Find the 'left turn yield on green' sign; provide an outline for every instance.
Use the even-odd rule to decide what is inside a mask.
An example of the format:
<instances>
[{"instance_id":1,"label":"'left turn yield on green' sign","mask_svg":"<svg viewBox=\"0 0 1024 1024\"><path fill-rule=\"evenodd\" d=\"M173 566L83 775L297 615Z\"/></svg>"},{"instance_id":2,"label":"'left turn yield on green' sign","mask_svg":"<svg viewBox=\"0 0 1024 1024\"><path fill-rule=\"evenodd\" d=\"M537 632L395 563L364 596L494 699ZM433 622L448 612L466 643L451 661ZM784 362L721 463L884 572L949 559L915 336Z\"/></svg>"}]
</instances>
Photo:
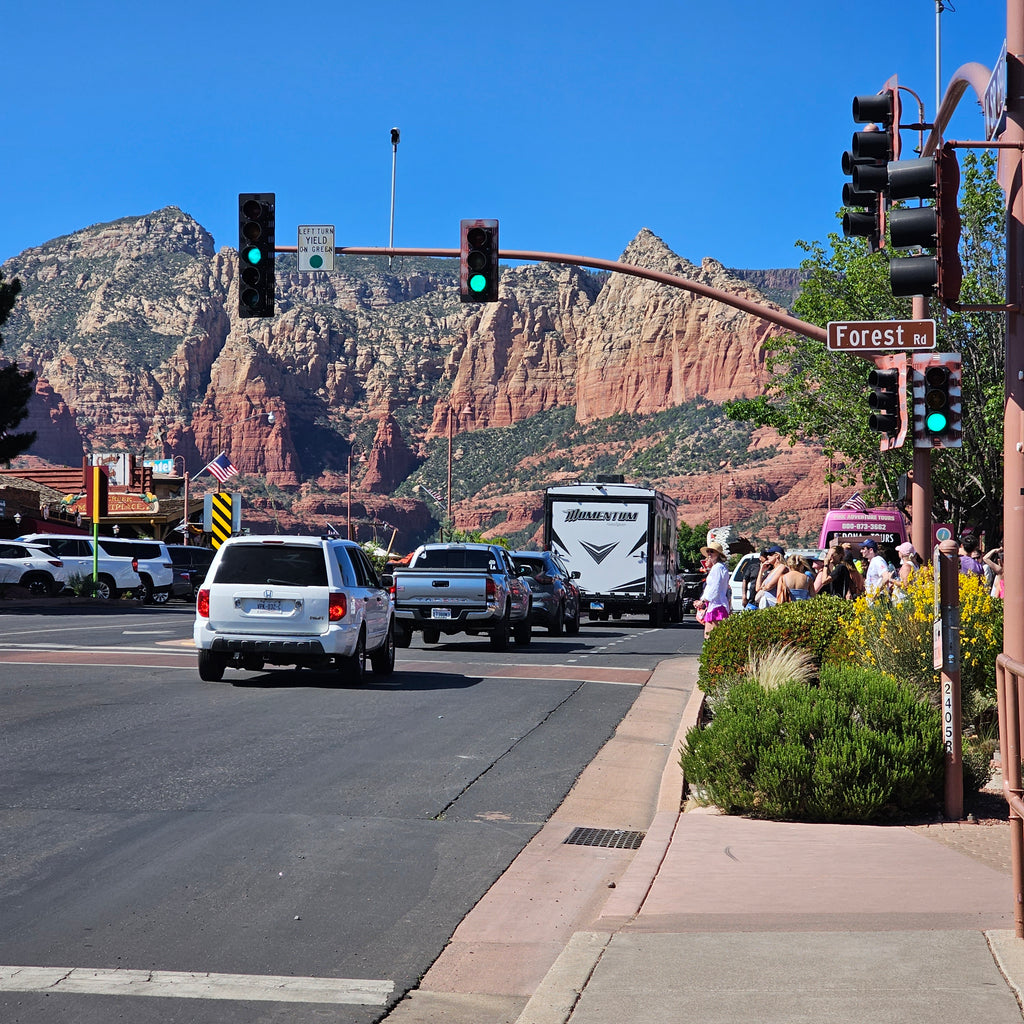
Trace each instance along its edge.
<instances>
[{"instance_id":1,"label":"'left turn yield on green' sign","mask_svg":"<svg viewBox=\"0 0 1024 1024\"><path fill-rule=\"evenodd\" d=\"M299 271L334 271L335 229L333 225L299 225L298 230L297 246Z\"/></svg>"}]
</instances>

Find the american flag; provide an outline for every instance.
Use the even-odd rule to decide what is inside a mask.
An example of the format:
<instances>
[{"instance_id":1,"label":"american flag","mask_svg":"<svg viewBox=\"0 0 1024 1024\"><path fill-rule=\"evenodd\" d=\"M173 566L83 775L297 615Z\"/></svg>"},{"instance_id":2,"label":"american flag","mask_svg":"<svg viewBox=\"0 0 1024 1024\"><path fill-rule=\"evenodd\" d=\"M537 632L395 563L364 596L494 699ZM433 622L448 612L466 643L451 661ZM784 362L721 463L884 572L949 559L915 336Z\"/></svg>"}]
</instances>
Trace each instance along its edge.
<instances>
[{"instance_id":1,"label":"american flag","mask_svg":"<svg viewBox=\"0 0 1024 1024\"><path fill-rule=\"evenodd\" d=\"M222 484L233 476L238 474L238 470L231 462L227 454L223 451L205 467L204 471L209 472L217 478Z\"/></svg>"},{"instance_id":2,"label":"american flag","mask_svg":"<svg viewBox=\"0 0 1024 1024\"><path fill-rule=\"evenodd\" d=\"M859 491L853 494L842 504L841 508L856 511L866 511L867 505L865 501L861 496Z\"/></svg>"}]
</instances>

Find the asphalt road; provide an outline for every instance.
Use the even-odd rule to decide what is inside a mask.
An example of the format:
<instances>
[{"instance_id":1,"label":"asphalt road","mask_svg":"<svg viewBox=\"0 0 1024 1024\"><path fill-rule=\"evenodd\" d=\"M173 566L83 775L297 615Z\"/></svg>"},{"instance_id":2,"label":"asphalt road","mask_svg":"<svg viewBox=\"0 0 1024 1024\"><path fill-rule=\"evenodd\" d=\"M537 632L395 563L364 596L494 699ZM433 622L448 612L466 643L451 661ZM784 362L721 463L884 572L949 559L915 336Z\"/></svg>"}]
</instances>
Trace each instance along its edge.
<instances>
[{"instance_id":1,"label":"asphalt road","mask_svg":"<svg viewBox=\"0 0 1024 1024\"><path fill-rule=\"evenodd\" d=\"M400 650L396 674L362 689L337 688L332 677L309 672L229 673L223 684L200 683L191 646L191 608L172 605L146 608L0 612L0 1019L7 1024L151 1022L370 1022L380 1019L437 957L457 925L546 820L615 728L659 659L699 650L700 632L694 623L652 630L639 620L584 625L579 637L550 638L539 632L530 647L492 653L484 637Z\"/></svg>"}]
</instances>

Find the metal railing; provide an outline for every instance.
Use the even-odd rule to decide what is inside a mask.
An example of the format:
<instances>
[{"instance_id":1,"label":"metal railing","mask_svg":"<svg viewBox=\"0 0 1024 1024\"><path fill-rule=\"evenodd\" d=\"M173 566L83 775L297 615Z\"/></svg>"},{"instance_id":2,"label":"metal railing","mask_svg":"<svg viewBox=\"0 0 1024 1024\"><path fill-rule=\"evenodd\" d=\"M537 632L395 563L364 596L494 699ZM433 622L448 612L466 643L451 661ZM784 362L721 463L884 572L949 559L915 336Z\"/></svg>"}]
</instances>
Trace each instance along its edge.
<instances>
[{"instance_id":1,"label":"metal railing","mask_svg":"<svg viewBox=\"0 0 1024 1024\"><path fill-rule=\"evenodd\" d=\"M1024 728L1024 665L1001 653L996 660L996 672L999 726L999 745L1001 760L1003 794L1009 806L1009 817L1011 836L1011 868L1014 891L1014 924L1016 938L1024 938L1024 800L1022 796L1021 745Z\"/></svg>"}]
</instances>

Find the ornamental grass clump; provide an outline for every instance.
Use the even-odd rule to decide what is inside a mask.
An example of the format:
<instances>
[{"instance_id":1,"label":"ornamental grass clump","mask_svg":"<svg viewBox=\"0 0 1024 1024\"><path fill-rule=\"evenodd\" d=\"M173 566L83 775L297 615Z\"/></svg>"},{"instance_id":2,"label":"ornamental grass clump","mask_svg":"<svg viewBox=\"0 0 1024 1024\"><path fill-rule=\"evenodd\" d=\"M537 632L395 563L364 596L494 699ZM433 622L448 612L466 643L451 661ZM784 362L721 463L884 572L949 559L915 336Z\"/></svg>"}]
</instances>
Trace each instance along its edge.
<instances>
[{"instance_id":1,"label":"ornamental grass clump","mask_svg":"<svg viewBox=\"0 0 1024 1024\"><path fill-rule=\"evenodd\" d=\"M943 753L938 712L916 690L872 669L824 664L817 687L793 680L768 690L752 677L740 678L721 696L709 726L690 729L680 761L687 783L702 793L702 799L730 813L780 820L870 823L929 813L939 806L942 789Z\"/></svg>"},{"instance_id":2,"label":"ornamental grass clump","mask_svg":"<svg viewBox=\"0 0 1024 1024\"><path fill-rule=\"evenodd\" d=\"M787 602L764 610L739 612L720 622L704 641L700 657L699 678L701 689L711 697L718 687L743 674L750 662L750 651L763 651L771 647L785 646L805 651L816 665L820 664L843 628L842 617L849 603L839 598L823 596L804 601Z\"/></svg>"}]
</instances>

